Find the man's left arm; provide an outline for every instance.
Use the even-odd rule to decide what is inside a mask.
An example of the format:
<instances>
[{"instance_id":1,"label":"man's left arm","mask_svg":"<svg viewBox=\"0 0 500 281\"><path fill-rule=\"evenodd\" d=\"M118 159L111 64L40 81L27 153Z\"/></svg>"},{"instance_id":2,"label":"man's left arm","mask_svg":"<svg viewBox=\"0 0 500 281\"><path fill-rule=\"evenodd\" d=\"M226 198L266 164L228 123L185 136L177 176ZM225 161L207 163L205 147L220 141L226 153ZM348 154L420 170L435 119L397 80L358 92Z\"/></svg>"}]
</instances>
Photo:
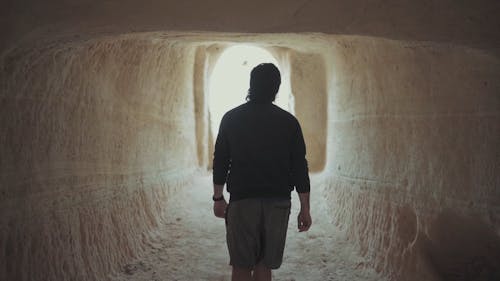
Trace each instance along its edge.
<instances>
[{"instance_id":1,"label":"man's left arm","mask_svg":"<svg viewBox=\"0 0 500 281\"><path fill-rule=\"evenodd\" d=\"M214 215L219 218L225 218L225 211L227 206L227 202L223 196L223 189L224 185L214 183L214 193L213 197L214 203L213 209L214 211Z\"/></svg>"},{"instance_id":2,"label":"man's left arm","mask_svg":"<svg viewBox=\"0 0 500 281\"><path fill-rule=\"evenodd\" d=\"M227 175L229 170L230 158L229 145L226 138L225 133L225 123L223 118L221 122L218 134L215 145L214 153L213 166L213 186L214 192L213 196L214 204L214 214L216 217L223 218L225 217L225 211L227 204L226 200L223 196L223 188L226 181Z\"/></svg>"}]
</instances>

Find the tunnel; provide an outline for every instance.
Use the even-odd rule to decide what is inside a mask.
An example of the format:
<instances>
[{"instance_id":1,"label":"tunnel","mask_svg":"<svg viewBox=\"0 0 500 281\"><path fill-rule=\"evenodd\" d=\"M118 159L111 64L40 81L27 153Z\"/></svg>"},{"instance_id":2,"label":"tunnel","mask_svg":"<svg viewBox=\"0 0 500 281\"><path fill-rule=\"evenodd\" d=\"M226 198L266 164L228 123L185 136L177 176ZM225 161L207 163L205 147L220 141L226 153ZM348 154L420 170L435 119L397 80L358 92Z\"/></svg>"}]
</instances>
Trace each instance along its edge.
<instances>
[{"instance_id":1,"label":"tunnel","mask_svg":"<svg viewBox=\"0 0 500 281\"><path fill-rule=\"evenodd\" d=\"M290 99L286 103L303 128L312 183L311 189L313 226L308 233L296 233L296 197L294 201L283 267L273 273L276 280L394 280L403 281L500 280L500 3L496 1L399 1L395 0L229 1L28 1L2 2L0 40L0 280L230 280L224 224L211 213L211 167L215 134L211 128L214 117L210 107L210 87L217 64L226 51L246 45L269 53L280 67L284 83L280 93Z\"/></svg>"}]
</instances>

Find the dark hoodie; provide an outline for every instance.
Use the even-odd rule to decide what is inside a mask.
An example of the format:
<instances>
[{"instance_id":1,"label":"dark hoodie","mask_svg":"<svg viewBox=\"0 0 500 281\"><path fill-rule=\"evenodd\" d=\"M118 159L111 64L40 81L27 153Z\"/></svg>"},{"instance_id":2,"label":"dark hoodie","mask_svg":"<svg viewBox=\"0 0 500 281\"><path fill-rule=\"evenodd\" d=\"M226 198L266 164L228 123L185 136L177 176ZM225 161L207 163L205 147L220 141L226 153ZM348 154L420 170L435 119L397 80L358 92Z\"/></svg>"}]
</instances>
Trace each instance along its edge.
<instances>
[{"instance_id":1,"label":"dark hoodie","mask_svg":"<svg viewBox=\"0 0 500 281\"><path fill-rule=\"evenodd\" d=\"M305 158L306 150L300 124L293 115L271 103L258 103L250 101L227 112L222 119L216 142L213 163L213 183L222 185L227 183L227 189L230 194L230 202L246 198L290 198L290 193L295 187L298 193L309 193L310 185L307 162Z\"/></svg>"}]
</instances>

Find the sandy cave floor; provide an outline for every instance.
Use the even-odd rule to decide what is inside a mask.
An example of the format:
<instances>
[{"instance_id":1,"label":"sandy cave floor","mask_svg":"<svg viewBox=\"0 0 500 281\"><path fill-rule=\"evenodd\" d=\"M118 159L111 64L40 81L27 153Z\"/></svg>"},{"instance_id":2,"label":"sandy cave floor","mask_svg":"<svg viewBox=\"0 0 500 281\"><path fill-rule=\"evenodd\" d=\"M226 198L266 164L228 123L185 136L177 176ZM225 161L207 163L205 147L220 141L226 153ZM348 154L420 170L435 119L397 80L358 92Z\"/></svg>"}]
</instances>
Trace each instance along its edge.
<instances>
[{"instance_id":1,"label":"sandy cave floor","mask_svg":"<svg viewBox=\"0 0 500 281\"><path fill-rule=\"evenodd\" d=\"M227 264L229 260L225 240L225 230L224 221L213 216L211 196L212 194L211 177L207 175L194 179L192 186L188 186L169 200L165 222L161 225L150 243L150 249L140 257L123 266L121 271L111 276L111 280L159 281L230 280L231 267ZM280 269L273 271L273 281L303 281L347 280L351 281L386 280L366 265L365 259L358 255L355 247L350 244L344 233L333 225L327 213L326 203L322 193L321 178L313 175L311 191L311 213L314 223L307 233L297 233L297 217L299 206L297 195L293 193L292 207L283 264Z\"/></svg>"}]
</instances>

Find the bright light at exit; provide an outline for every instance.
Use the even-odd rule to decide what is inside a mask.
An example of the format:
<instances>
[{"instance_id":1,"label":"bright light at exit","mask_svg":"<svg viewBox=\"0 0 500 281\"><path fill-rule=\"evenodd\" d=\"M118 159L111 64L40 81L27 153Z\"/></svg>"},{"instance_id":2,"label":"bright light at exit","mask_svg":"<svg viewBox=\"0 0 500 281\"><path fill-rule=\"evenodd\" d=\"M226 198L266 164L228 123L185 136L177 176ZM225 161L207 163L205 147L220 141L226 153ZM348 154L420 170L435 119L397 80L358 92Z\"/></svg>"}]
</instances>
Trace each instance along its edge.
<instances>
[{"instance_id":1,"label":"bright light at exit","mask_svg":"<svg viewBox=\"0 0 500 281\"><path fill-rule=\"evenodd\" d=\"M210 79L209 94L209 108L211 116L211 127L214 138L216 137L221 120L224 114L231 109L246 102L245 99L248 93L251 70L260 63L273 63L280 69L281 75L281 85L274 104L292 113L291 94L289 81L276 60L270 53L261 48L241 45L228 48L220 57L217 62Z\"/></svg>"}]
</instances>

